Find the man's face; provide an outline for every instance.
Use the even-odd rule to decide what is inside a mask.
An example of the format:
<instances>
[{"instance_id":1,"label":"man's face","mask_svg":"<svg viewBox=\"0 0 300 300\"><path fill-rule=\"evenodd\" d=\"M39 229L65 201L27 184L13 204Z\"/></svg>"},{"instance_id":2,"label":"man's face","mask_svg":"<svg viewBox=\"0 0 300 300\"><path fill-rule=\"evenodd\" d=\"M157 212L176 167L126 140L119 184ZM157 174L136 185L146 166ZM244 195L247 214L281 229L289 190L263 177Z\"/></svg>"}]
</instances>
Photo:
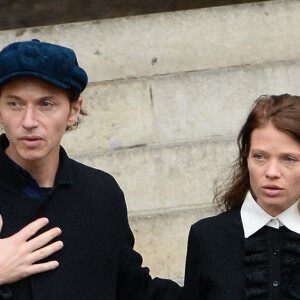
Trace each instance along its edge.
<instances>
[{"instance_id":1,"label":"man's face","mask_svg":"<svg viewBox=\"0 0 300 300\"><path fill-rule=\"evenodd\" d=\"M81 99L77 102L73 104L70 103L67 93L62 89L35 77L27 76L25 77L17 77L6 83L2 86L0 97L0 120L10 143L6 151L7 155L17 163L23 167L40 162L47 164L56 163L58 158L60 143L67 126L71 126L76 122L82 103Z\"/></svg>"}]
</instances>

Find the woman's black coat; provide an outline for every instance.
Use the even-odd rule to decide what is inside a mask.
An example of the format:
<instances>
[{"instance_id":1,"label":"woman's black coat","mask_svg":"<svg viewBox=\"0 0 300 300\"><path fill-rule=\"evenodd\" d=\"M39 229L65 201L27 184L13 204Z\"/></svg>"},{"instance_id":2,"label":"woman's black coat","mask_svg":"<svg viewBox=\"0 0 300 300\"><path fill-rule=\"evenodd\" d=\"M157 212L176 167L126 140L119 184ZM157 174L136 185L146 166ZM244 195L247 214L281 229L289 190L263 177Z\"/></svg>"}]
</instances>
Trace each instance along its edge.
<instances>
[{"instance_id":1,"label":"woman's black coat","mask_svg":"<svg viewBox=\"0 0 300 300\"><path fill-rule=\"evenodd\" d=\"M287 229L283 225L279 230L265 226L248 239L244 238L244 232L239 208L235 208L219 215L201 220L191 227L188 244L183 300L285 300L300 299L300 235Z\"/></svg>"}]
</instances>

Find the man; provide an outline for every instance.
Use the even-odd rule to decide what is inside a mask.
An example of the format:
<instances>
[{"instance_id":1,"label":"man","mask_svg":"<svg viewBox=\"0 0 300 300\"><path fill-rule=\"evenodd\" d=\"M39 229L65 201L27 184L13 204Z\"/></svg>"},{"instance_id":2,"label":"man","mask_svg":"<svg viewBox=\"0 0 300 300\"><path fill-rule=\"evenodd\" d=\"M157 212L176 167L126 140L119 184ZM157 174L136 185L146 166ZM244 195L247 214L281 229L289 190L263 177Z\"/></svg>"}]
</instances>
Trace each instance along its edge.
<instances>
[{"instance_id":1,"label":"man","mask_svg":"<svg viewBox=\"0 0 300 300\"><path fill-rule=\"evenodd\" d=\"M5 132L0 138L0 227L1 231L0 248L0 298L21 300L34 299L46 300L91 299L112 300L139 299L176 300L181 290L178 285L169 280L151 279L148 268L141 267L142 257L133 250L134 239L128 224L126 207L123 194L116 182L109 174L83 165L69 158L60 144L64 131L77 124L83 100L80 96L87 84L87 76L84 70L79 67L73 50L57 45L32 40L10 44L0 52L0 120Z\"/></svg>"}]
</instances>

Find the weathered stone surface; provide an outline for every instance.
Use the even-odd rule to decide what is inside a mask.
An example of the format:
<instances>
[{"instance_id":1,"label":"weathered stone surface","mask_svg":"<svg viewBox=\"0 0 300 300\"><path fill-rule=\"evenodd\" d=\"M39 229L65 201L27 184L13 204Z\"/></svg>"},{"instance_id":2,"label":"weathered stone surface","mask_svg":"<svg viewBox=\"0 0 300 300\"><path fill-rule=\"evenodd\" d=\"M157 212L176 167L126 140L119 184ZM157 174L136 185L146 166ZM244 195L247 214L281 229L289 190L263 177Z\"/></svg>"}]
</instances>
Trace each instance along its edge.
<instances>
[{"instance_id":1,"label":"weathered stone surface","mask_svg":"<svg viewBox=\"0 0 300 300\"><path fill-rule=\"evenodd\" d=\"M89 114L82 119L82 123L76 131L65 134L63 143L67 146L68 151L72 152L81 151L93 151L101 149L111 149L149 144L153 143L156 139L156 133L152 106L149 87L149 83L144 80L136 80L138 81L120 82L113 82L105 83L89 86L83 95L84 103L84 110Z\"/></svg>"},{"instance_id":2,"label":"weathered stone surface","mask_svg":"<svg viewBox=\"0 0 300 300\"><path fill-rule=\"evenodd\" d=\"M242 125L255 99L264 94L280 94L285 93L296 94L300 94L300 61L292 61L251 66L247 66L200 72L187 73L175 76L170 76L151 79L152 98L155 114L155 118L157 131L158 143L166 143L188 139L195 140L211 136L233 135L236 136Z\"/></svg>"},{"instance_id":3,"label":"weathered stone surface","mask_svg":"<svg viewBox=\"0 0 300 300\"><path fill-rule=\"evenodd\" d=\"M89 86L83 96L85 109L89 115L84 117L82 125L76 131L66 134L63 142L67 149L71 153L86 151L90 152L107 149L134 147L141 145L164 144L197 140L213 136L223 136L232 135L236 136L254 100L262 94L279 94L283 93L300 94L300 61L272 63L251 66L237 67L218 70L192 72L179 75L155 77L151 79L137 79L125 81L115 81L95 84Z\"/></svg>"},{"instance_id":4,"label":"weathered stone surface","mask_svg":"<svg viewBox=\"0 0 300 300\"><path fill-rule=\"evenodd\" d=\"M105 1L83 0L54 0L50 1L42 0L38 1L34 0L19 1L1 0L0 23L0 30L4 30L18 28L57 24L73 22L79 22L98 19L137 15L170 11L215 6L253 2L258 0L193 0L185 1L163 0L156 0L152 1L146 0L115 0Z\"/></svg>"},{"instance_id":5,"label":"weathered stone surface","mask_svg":"<svg viewBox=\"0 0 300 300\"><path fill-rule=\"evenodd\" d=\"M150 268L152 276L157 277L170 278L177 281L181 285L183 282L187 242L189 230L191 225L200 219L218 213L210 206L195 206L186 210L182 210L165 213L158 213L147 216L130 216L130 224L136 239L135 249L142 254L144 261L143 265L147 266Z\"/></svg>"},{"instance_id":6,"label":"weathered stone surface","mask_svg":"<svg viewBox=\"0 0 300 300\"><path fill-rule=\"evenodd\" d=\"M86 153L71 155L76 159L84 163L104 170L112 174L118 181L126 196L128 207L130 212L143 211L148 211L150 214L152 210L161 209L166 209L174 207L182 207L190 205L211 203L214 186L214 179L219 175L221 170L224 170L224 166L235 159L236 151L235 140L231 138L221 138L217 139L209 139L196 142L189 142L165 146L143 147L139 148L107 152Z\"/></svg>"},{"instance_id":7,"label":"weathered stone surface","mask_svg":"<svg viewBox=\"0 0 300 300\"><path fill-rule=\"evenodd\" d=\"M116 79L121 78L147 76L216 68L239 65L264 63L272 61L298 59L300 55L300 28L299 24L300 2L296 0L280 0L260 3L191 10L133 17L129 18L121 18L61 25L0 32L0 47L17 40L24 40L35 38L65 45L74 48L78 55L79 61L89 74L90 82Z\"/></svg>"}]
</instances>

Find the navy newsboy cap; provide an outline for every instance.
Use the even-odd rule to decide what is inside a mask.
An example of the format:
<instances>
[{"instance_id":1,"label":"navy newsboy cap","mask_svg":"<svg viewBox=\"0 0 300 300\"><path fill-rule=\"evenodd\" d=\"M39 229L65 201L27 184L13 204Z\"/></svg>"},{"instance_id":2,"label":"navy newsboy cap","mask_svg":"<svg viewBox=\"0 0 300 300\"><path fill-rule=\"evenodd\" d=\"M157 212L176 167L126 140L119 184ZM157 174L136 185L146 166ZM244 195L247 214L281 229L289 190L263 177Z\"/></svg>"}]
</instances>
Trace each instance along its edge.
<instances>
[{"instance_id":1,"label":"navy newsboy cap","mask_svg":"<svg viewBox=\"0 0 300 300\"><path fill-rule=\"evenodd\" d=\"M34 39L31 41L16 42L4 47L0 53L0 84L11 78L22 75L31 75L39 78L65 89L73 89L80 93L83 91L87 84L88 78L86 73L78 64L75 52L72 49L58 45L39 41L40 40Z\"/></svg>"}]
</instances>

